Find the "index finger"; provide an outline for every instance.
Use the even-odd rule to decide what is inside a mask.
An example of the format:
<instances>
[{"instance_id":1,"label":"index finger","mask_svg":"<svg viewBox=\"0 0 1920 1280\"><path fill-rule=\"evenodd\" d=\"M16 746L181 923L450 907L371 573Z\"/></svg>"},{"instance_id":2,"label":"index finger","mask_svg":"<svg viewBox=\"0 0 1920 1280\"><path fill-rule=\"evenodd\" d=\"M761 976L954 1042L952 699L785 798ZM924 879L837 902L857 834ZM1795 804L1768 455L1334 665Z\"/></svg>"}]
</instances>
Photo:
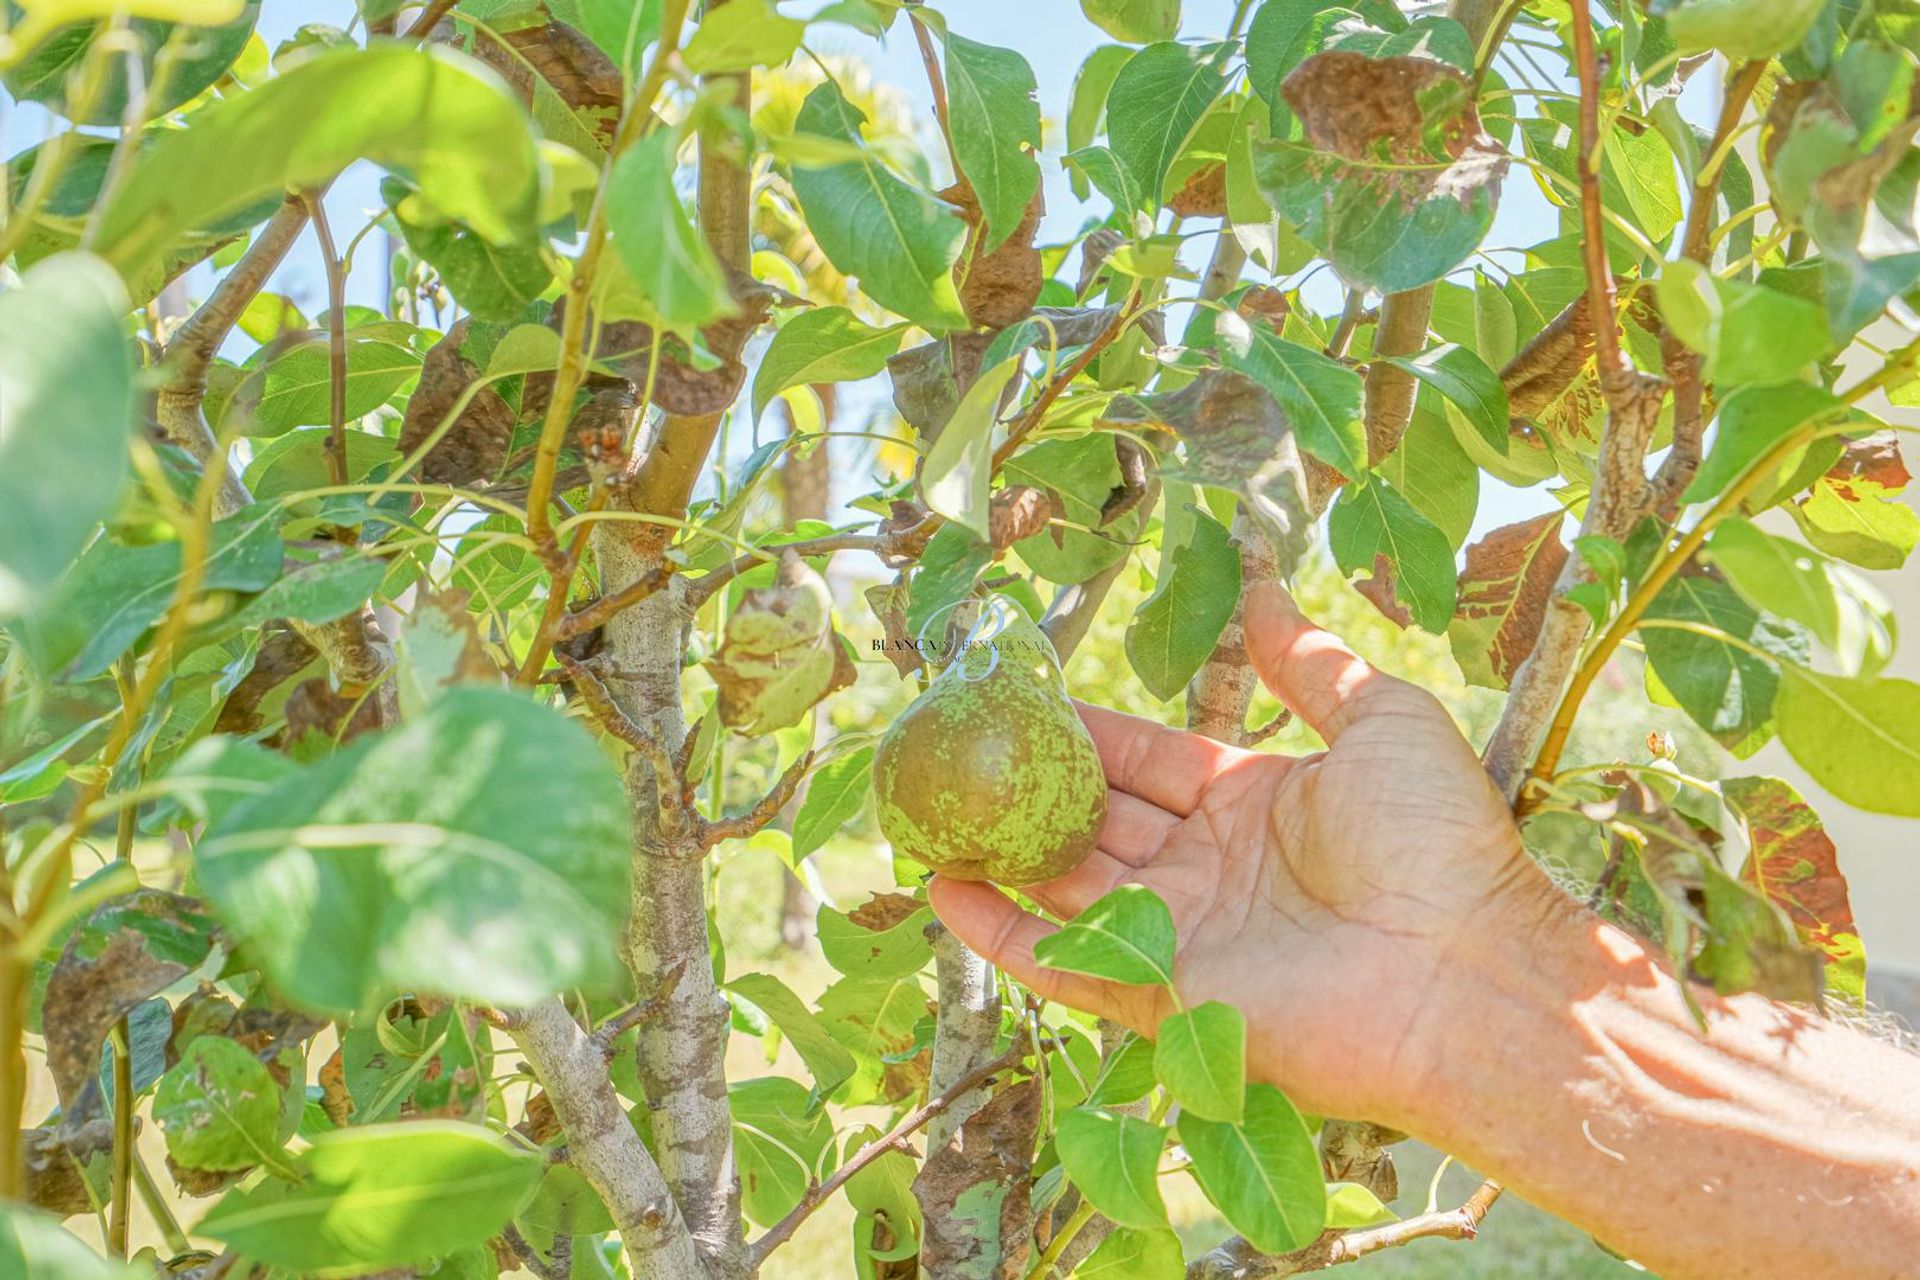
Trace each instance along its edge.
<instances>
[{"instance_id":1,"label":"index finger","mask_svg":"<svg viewBox=\"0 0 1920 1280\"><path fill-rule=\"evenodd\" d=\"M1244 625L1246 649L1255 668L1268 689L1330 744L1362 714L1389 702L1399 703L1416 689L1381 672L1353 652L1339 637L1307 620L1284 589L1275 583L1261 582L1248 593Z\"/></svg>"}]
</instances>

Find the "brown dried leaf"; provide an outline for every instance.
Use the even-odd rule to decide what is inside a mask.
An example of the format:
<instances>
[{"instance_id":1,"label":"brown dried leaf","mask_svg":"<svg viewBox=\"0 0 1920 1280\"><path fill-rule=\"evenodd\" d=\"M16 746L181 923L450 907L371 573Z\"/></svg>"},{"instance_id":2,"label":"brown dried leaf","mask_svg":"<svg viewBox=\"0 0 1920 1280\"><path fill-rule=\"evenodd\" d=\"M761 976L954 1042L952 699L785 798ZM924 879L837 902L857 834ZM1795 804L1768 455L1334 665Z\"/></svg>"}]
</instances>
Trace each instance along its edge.
<instances>
[{"instance_id":1,"label":"brown dried leaf","mask_svg":"<svg viewBox=\"0 0 1920 1280\"><path fill-rule=\"evenodd\" d=\"M69 938L47 984L43 1008L47 1064L62 1103L62 1133L73 1134L97 1117L103 1105L99 1081L101 1048L114 1024L142 1002L159 994L205 960L216 938L216 925L196 899L145 887L100 905Z\"/></svg>"},{"instance_id":2,"label":"brown dried leaf","mask_svg":"<svg viewBox=\"0 0 1920 1280\"><path fill-rule=\"evenodd\" d=\"M1746 823L1751 847L1739 876L1786 912L1801 940L1824 957L1826 985L1857 1002L1864 998L1866 959L1851 907L1849 885L1838 864L1837 849L1818 816L1793 787L1783 781L1763 776L1725 779L1720 788L1730 808Z\"/></svg>"},{"instance_id":3,"label":"brown dried leaf","mask_svg":"<svg viewBox=\"0 0 1920 1280\"><path fill-rule=\"evenodd\" d=\"M1246 320L1260 322L1275 333L1283 333L1285 321L1291 314L1292 303L1286 292L1273 286L1255 285L1245 290L1235 308L1237 313Z\"/></svg>"},{"instance_id":4,"label":"brown dried leaf","mask_svg":"<svg viewBox=\"0 0 1920 1280\"><path fill-rule=\"evenodd\" d=\"M1510 411L1514 417L1532 419L1543 413L1569 390L1594 356L1595 336L1585 295L1568 306L1522 349L1499 374L1509 396Z\"/></svg>"},{"instance_id":5,"label":"brown dried leaf","mask_svg":"<svg viewBox=\"0 0 1920 1280\"><path fill-rule=\"evenodd\" d=\"M549 85L562 102L580 116L605 146L613 143L625 89L620 71L606 54L586 36L563 23L549 22L503 32L499 41L482 31L470 47L473 55L502 75L529 109L533 109L536 74Z\"/></svg>"},{"instance_id":6,"label":"brown dried leaf","mask_svg":"<svg viewBox=\"0 0 1920 1280\"><path fill-rule=\"evenodd\" d=\"M321 1103L323 1109L336 1126L347 1127L356 1108L347 1084L343 1051L337 1047L335 1052L322 1064L316 1078L322 1090Z\"/></svg>"},{"instance_id":7,"label":"brown dried leaf","mask_svg":"<svg viewBox=\"0 0 1920 1280\"><path fill-rule=\"evenodd\" d=\"M430 483L464 486L497 478L507 459L517 415L491 384L478 392L428 452L420 467L421 477ZM408 401L399 442L402 454L410 454L432 437L472 383L480 378L480 370L461 353L471 322L463 317L427 352L417 388Z\"/></svg>"},{"instance_id":8,"label":"brown dried leaf","mask_svg":"<svg viewBox=\"0 0 1920 1280\"><path fill-rule=\"evenodd\" d=\"M382 727L379 699L361 694L349 695L335 689L326 677L319 677L302 682L290 693L283 708L285 727L279 739L286 749L296 748L311 735L328 742L343 744Z\"/></svg>"},{"instance_id":9,"label":"brown dried leaf","mask_svg":"<svg viewBox=\"0 0 1920 1280\"><path fill-rule=\"evenodd\" d=\"M930 1276L963 1276L973 1280L1021 1280L1028 1260L1032 1154L1042 1101L1039 1081L1030 1078L1003 1089L966 1121L946 1148L931 1153L912 1186L924 1213L921 1263Z\"/></svg>"},{"instance_id":10,"label":"brown dried leaf","mask_svg":"<svg viewBox=\"0 0 1920 1280\"><path fill-rule=\"evenodd\" d=\"M898 576L893 582L873 585L866 589L865 596L883 631L883 653L902 678L914 676L925 664L907 626L905 608L910 592Z\"/></svg>"},{"instance_id":11,"label":"brown dried leaf","mask_svg":"<svg viewBox=\"0 0 1920 1280\"><path fill-rule=\"evenodd\" d=\"M1559 536L1564 514L1556 510L1531 520L1496 529L1467 549L1454 620L1447 630L1455 657L1469 683L1500 689L1508 688L1515 673L1532 651L1544 622L1555 586L1569 555Z\"/></svg>"},{"instance_id":12,"label":"brown dried leaf","mask_svg":"<svg viewBox=\"0 0 1920 1280\"><path fill-rule=\"evenodd\" d=\"M321 660L318 651L290 628L276 627L266 632L256 653L252 669L227 698L215 726L215 732L244 736L262 727L268 718L261 709L270 694L300 672Z\"/></svg>"},{"instance_id":13,"label":"brown dried leaf","mask_svg":"<svg viewBox=\"0 0 1920 1280\"><path fill-rule=\"evenodd\" d=\"M941 198L957 206L969 228L967 239L954 270L959 297L966 316L973 324L996 330L1015 323L1029 314L1044 282L1044 269L1034 241L1045 207L1043 189L1036 187L1019 224L997 247L983 254L985 228L975 196L964 182L939 193Z\"/></svg>"},{"instance_id":14,"label":"brown dried leaf","mask_svg":"<svg viewBox=\"0 0 1920 1280\"><path fill-rule=\"evenodd\" d=\"M1039 533L1048 526L1051 504L1044 490L1024 485L1009 485L991 494L989 515L989 540L995 551L1004 551L1015 542Z\"/></svg>"},{"instance_id":15,"label":"brown dried leaf","mask_svg":"<svg viewBox=\"0 0 1920 1280\"><path fill-rule=\"evenodd\" d=\"M1851 486L1858 482L1865 482L1876 490L1870 495L1876 498L1905 491L1912 478L1901 451L1899 437L1890 431L1861 438L1847 440L1841 458L1826 472L1826 478L1832 482L1839 496L1849 501L1862 501Z\"/></svg>"},{"instance_id":16,"label":"brown dried leaf","mask_svg":"<svg viewBox=\"0 0 1920 1280\"><path fill-rule=\"evenodd\" d=\"M1137 508L1149 491L1149 453L1140 444L1125 435L1116 433L1113 438L1120 480L1111 490L1103 503L1098 524L1103 529ZM1059 495L1050 496L1051 504L1062 505Z\"/></svg>"},{"instance_id":17,"label":"brown dried leaf","mask_svg":"<svg viewBox=\"0 0 1920 1280\"><path fill-rule=\"evenodd\" d=\"M1076 287L1076 293L1084 297L1107 260L1124 240L1119 232L1108 228L1101 228L1090 233L1081 241L1081 270Z\"/></svg>"},{"instance_id":18,"label":"brown dried leaf","mask_svg":"<svg viewBox=\"0 0 1920 1280\"><path fill-rule=\"evenodd\" d=\"M113 1125L110 1118L95 1118L69 1132L62 1128L35 1128L21 1131L26 1169L28 1202L62 1218L97 1212L103 1196L92 1187L88 1174L97 1170L104 1182L107 1176L105 1167L113 1145Z\"/></svg>"}]
</instances>

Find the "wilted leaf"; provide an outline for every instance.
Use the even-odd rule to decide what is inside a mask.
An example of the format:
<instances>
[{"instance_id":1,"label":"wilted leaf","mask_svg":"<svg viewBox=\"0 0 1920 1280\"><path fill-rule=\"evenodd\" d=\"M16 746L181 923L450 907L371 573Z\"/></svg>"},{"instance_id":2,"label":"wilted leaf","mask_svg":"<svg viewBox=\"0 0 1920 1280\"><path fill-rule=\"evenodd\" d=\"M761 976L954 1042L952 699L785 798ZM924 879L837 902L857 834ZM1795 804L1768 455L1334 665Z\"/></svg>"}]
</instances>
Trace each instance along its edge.
<instances>
[{"instance_id":1,"label":"wilted leaf","mask_svg":"<svg viewBox=\"0 0 1920 1280\"><path fill-rule=\"evenodd\" d=\"M728 619L724 642L706 665L719 688L718 710L723 723L752 737L794 724L830 693L853 682L857 671L831 621L832 599L823 579L793 552L785 552L774 585L747 591Z\"/></svg>"},{"instance_id":2,"label":"wilted leaf","mask_svg":"<svg viewBox=\"0 0 1920 1280\"><path fill-rule=\"evenodd\" d=\"M1865 999L1866 958L1852 912L1848 883L1838 864L1838 852L1819 817L1792 786L1778 779L1759 777L1725 778L1720 789L1730 809L1746 823L1750 848L1739 876L1787 912L1800 939L1825 957L1827 986L1857 1003Z\"/></svg>"},{"instance_id":3,"label":"wilted leaf","mask_svg":"<svg viewBox=\"0 0 1920 1280\"><path fill-rule=\"evenodd\" d=\"M1454 655L1468 683L1506 690L1519 666L1531 655L1568 553L1559 537L1564 515L1556 510L1535 519L1497 529L1467 548L1454 618L1447 629Z\"/></svg>"},{"instance_id":4,"label":"wilted leaf","mask_svg":"<svg viewBox=\"0 0 1920 1280\"><path fill-rule=\"evenodd\" d=\"M1453 549L1446 536L1383 479L1376 477L1363 484L1345 487L1329 522L1329 541L1338 567L1345 575L1374 570L1377 559L1384 556L1393 567L1397 598L1407 605L1416 623L1436 635L1445 631L1456 604L1456 582Z\"/></svg>"}]
</instances>

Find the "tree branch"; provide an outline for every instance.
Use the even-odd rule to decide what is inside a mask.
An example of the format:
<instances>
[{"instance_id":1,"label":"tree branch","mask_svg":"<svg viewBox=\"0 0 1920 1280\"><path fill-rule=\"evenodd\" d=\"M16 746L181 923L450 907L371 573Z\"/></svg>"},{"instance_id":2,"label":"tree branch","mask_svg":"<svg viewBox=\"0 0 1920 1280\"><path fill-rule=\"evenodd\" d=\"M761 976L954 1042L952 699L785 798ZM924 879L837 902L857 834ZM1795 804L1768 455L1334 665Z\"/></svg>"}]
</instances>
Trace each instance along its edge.
<instances>
[{"instance_id":1,"label":"tree branch","mask_svg":"<svg viewBox=\"0 0 1920 1280\"><path fill-rule=\"evenodd\" d=\"M908 1141L914 1133L942 1115L967 1093L990 1086L998 1075L1016 1067L1025 1056L1024 1046L1017 1046L1005 1054L976 1068L899 1121L893 1128L846 1159L827 1179L811 1186L797 1207L752 1243L749 1259L751 1269L758 1272L771 1252L787 1241L809 1216L843 1187L852 1177L881 1156L893 1151L911 1151Z\"/></svg>"},{"instance_id":2,"label":"tree branch","mask_svg":"<svg viewBox=\"0 0 1920 1280\"><path fill-rule=\"evenodd\" d=\"M747 813L737 816L699 822L697 843L704 850L710 850L726 840L749 838L770 824L793 798L814 762L813 752L807 752L793 762L772 787Z\"/></svg>"},{"instance_id":3,"label":"tree branch","mask_svg":"<svg viewBox=\"0 0 1920 1280\"><path fill-rule=\"evenodd\" d=\"M567 1136L572 1163L600 1195L620 1231L634 1280L695 1280L708 1274L694 1247L694 1241L661 1172L628 1117L608 1077L604 1049L578 1025L557 999L548 999L516 1017L510 1033L541 1082Z\"/></svg>"}]
</instances>

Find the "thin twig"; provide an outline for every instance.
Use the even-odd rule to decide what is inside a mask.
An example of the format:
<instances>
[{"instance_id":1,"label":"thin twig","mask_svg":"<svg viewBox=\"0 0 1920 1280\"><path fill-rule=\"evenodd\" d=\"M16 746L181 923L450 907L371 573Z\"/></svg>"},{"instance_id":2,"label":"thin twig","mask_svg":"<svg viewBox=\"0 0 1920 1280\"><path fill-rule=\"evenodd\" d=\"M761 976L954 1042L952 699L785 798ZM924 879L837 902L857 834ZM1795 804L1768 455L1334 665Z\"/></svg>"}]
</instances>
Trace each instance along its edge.
<instances>
[{"instance_id":1,"label":"thin twig","mask_svg":"<svg viewBox=\"0 0 1920 1280\"><path fill-rule=\"evenodd\" d=\"M1368 1254L1399 1247L1418 1239L1470 1240L1476 1238L1480 1223L1504 1190L1498 1182L1488 1179L1459 1208L1449 1211L1425 1214L1398 1222L1345 1234L1333 1242L1326 1265L1337 1265L1358 1260Z\"/></svg>"},{"instance_id":2,"label":"thin twig","mask_svg":"<svg viewBox=\"0 0 1920 1280\"><path fill-rule=\"evenodd\" d=\"M349 483L346 434L346 407L348 370L345 313L346 301L346 277L320 191L308 191L303 197L322 252L329 299L328 325L329 343L330 405L329 432L323 451L327 461L331 483L338 487Z\"/></svg>"},{"instance_id":3,"label":"thin twig","mask_svg":"<svg viewBox=\"0 0 1920 1280\"><path fill-rule=\"evenodd\" d=\"M710 850L726 840L749 838L770 824L792 799L814 763L815 755L809 751L803 754L788 767L770 790L746 814L712 820L699 819L697 846L702 850Z\"/></svg>"},{"instance_id":4,"label":"thin twig","mask_svg":"<svg viewBox=\"0 0 1920 1280\"><path fill-rule=\"evenodd\" d=\"M680 813L678 804L681 788L672 753L651 734L637 724L619 707L598 675L583 663L563 653L556 653L555 657L566 671L580 697L605 731L611 736L630 747L646 759L655 774L657 795L662 821L677 830L684 824L685 815Z\"/></svg>"},{"instance_id":5,"label":"thin twig","mask_svg":"<svg viewBox=\"0 0 1920 1280\"><path fill-rule=\"evenodd\" d=\"M761 565L775 563L789 550L804 560L841 551L870 551L879 555L903 554L906 548L902 538L889 534L842 532L794 542L770 545L742 555L713 571L689 582L687 596L689 607L697 609L731 581Z\"/></svg>"},{"instance_id":6,"label":"thin twig","mask_svg":"<svg viewBox=\"0 0 1920 1280\"><path fill-rule=\"evenodd\" d=\"M893 1151L907 1150L909 1138L968 1092L990 1082L994 1076L1017 1066L1027 1052L1022 1044L956 1081L952 1086L903 1118L896 1126L849 1157L825 1180L810 1186L799 1205L750 1245L749 1255L751 1270L758 1271L768 1255L792 1236L801 1224L858 1172L883 1155Z\"/></svg>"},{"instance_id":7,"label":"thin twig","mask_svg":"<svg viewBox=\"0 0 1920 1280\"><path fill-rule=\"evenodd\" d=\"M605 625L620 613L664 589L674 576L674 568L669 564L661 564L611 595L601 597L568 613L557 621L553 629L556 640L565 640L593 631Z\"/></svg>"},{"instance_id":8,"label":"thin twig","mask_svg":"<svg viewBox=\"0 0 1920 1280\"><path fill-rule=\"evenodd\" d=\"M612 1056L615 1042L628 1031L650 1020L667 1006L686 971L687 962L681 961L664 974L655 992L646 1000L635 1003L608 1018L591 1033L591 1037L605 1055Z\"/></svg>"},{"instance_id":9,"label":"thin twig","mask_svg":"<svg viewBox=\"0 0 1920 1280\"><path fill-rule=\"evenodd\" d=\"M1139 313L1139 295L1136 288L1105 331L1088 344L1074 361L1060 371L1009 430L1006 439L993 455L992 466L996 471L1011 457L1021 440L1038 426L1054 403L1078 375L1084 371L1098 355L1118 337Z\"/></svg>"}]
</instances>

